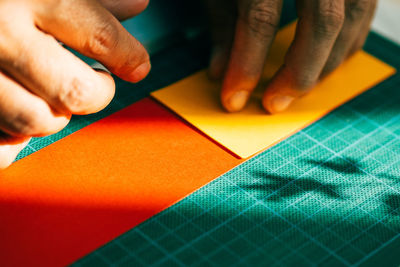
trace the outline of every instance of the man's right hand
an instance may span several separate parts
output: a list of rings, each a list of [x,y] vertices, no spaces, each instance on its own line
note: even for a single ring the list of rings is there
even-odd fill
[[[126,31],[114,15],[125,18],[141,12],[147,6],[147,0],[125,0],[114,1],[108,0],[19,0],[0,0],[0,169],[9,166],[20,151],[25,146],[31,137],[48,135],[59,131],[67,125],[72,114],[88,114],[98,112],[108,105],[114,95],[115,85],[111,76],[103,71],[96,71],[61,46],[61,42],[87,56],[97,60],[122,79],[132,82],[137,82],[143,79],[150,70],[149,56],[142,45]],[[118,8],[118,3],[128,8]]]

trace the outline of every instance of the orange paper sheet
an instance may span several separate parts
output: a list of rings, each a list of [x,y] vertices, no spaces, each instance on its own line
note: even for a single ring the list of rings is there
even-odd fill
[[[220,147],[198,132],[194,130],[153,100],[145,99],[121,111],[89,126],[19,161],[0,174],[0,266],[62,266],[71,263],[171,205],[230,169],[241,162]]]
[[[209,81],[204,70],[168,87],[153,93],[152,95],[200,130],[241,158],[246,158],[269,147],[296,132],[320,118],[335,108],[351,99],[395,73],[395,69],[361,50],[315,87],[312,92],[294,103],[286,112],[274,115],[267,115],[261,106],[262,89],[255,92],[248,105],[242,112],[231,114],[226,113],[220,105],[219,98],[220,84]],[[285,53],[294,37],[295,25],[292,24],[279,32],[272,46],[265,71],[264,80],[268,80],[278,69],[282,64]]]

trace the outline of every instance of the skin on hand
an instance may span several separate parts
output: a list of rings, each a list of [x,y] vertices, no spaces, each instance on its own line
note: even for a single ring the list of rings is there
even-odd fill
[[[1,132],[0,137],[0,169],[3,169],[9,166],[13,161],[21,150],[29,143],[30,139],[31,138],[21,138],[11,137]]]
[[[286,110],[293,101],[307,93],[318,81],[337,67],[347,58],[362,47],[367,37],[376,6],[376,0],[297,0],[296,5],[299,18],[295,38],[286,55],[284,64],[270,82],[265,91],[262,103],[268,113],[277,113]],[[243,109],[252,92],[257,85],[264,67],[267,54],[278,28],[282,7],[283,0],[221,0],[217,1],[206,0],[210,16],[214,44],[209,73],[210,77],[216,79],[223,78],[223,85],[221,95],[221,103],[228,112],[235,112]]]
[[[71,0],[67,1],[51,0],[1,0],[0,6],[0,168],[8,167],[32,136],[43,136],[58,132],[67,125],[72,114],[88,114],[98,112],[108,105],[114,96],[115,86],[113,79],[107,72],[94,70],[70,52],[62,47],[61,42],[87,56],[97,60],[122,79],[132,82],[137,82],[143,79],[150,70],[149,56],[143,46],[123,28],[117,18],[123,19],[138,14],[146,8],[149,0],[122,0],[118,1],[108,0]]]

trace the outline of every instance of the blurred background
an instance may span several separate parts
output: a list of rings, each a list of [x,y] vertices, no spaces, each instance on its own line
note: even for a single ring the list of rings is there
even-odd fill
[[[206,21],[200,0],[196,6],[196,1],[189,1],[189,3],[173,0],[150,0],[150,4],[146,11],[134,18],[128,20],[123,23],[128,30],[145,45],[152,55],[153,54],[178,41],[179,38],[186,37],[190,38],[205,30]],[[372,26],[372,29],[382,35],[400,44],[400,0],[379,0],[375,19]],[[286,10],[291,9],[294,4],[295,0],[285,0]]]

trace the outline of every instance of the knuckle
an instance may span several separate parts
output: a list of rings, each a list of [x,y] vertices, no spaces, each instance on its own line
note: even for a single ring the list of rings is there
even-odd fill
[[[351,0],[346,3],[346,19],[347,19],[351,21],[358,21],[362,19],[369,11],[370,9],[371,1],[369,0]]]
[[[78,113],[83,112],[86,107],[90,101],[91,96],[92,88],[90,81],[86,80],[80,79],[82,78],[74,77],[62,87],[58,96],[60,101],[64,106],[67,110],[73,113]]]
[[[310,77],[306,77],[308,76],[304,77],[300,77],[297,81],[299,94],[300,96],[306,94],[311,88],[315,86],[316,82],[315,80]]]
[[[262,37],[269,37],[273,36],[275,32],[279,25],[279,16],[278,9],[274,3],[276,1],[252,1],[252,3],[247,7],[247,11],[245,16],[245,20],[252,31]]]
[[[295,82],[296,87],[298,90],[300,94],[306,93],[310,88],[314,86],[316,81],[315,80],[312,76],[311,74],[303,74],[303,75],[296,77]]]
[[[0,25],[0,60],[3,62],[7,62],[7,64],[13,63],[14,65],[14,60],[12,59],[16,58],[20,60],[20,59],[21,58],[16,56],[19,51],[20,53],[24,45],[20,43],[18,39],[8,32],[8,30],[4,30]],[[0,24],[1,26],[1,21]]]
[[[92,56],[105,56],[110,54],[114,49],[117,45],[118,41],[118,31],[115,26],[111,23],[103,23],[105,24],[95,26],[95,28],[92,35],[88,37],[88,38],[84,46],[84,51],[88,54]]]
[[[345,15],[344,12],[341,12],[340,9],[329,7],[324,7],[319,10],[315,20],[314,29],[316,34],[326,37],[332,36],[336,36],[337,33],[339,33],[343,25],[345,19]]]
[[[315,72],[310,69],[306,68],[300,71],[296,71],[291,68],[287,66],[286,67],[287,74],[286,77],[290,77],[289,79],[294,86],[292,88],[296,88],[297,92],[300,96],[305,94],[306,93],[316,84],[318,77],[315,73]]]

